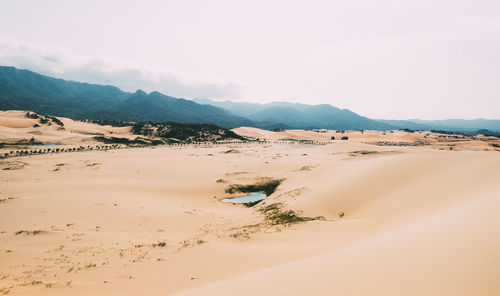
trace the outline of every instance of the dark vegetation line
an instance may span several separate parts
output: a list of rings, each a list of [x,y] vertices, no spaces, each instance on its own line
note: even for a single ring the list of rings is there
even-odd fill
[[[123,149],[127,147],[116,145],[96,145],[94,146],[88,145],[84,146],[74,147],[64,147],[58,148],[60,147],[44,148],[36,148],[21,150],[14,150],[4,153],[0,155],[0,159],[5,159],[5,158],[25,156],[34,155],[48,154],[52,153],[75,152],[79,152],[99,150]]]
[[[92,123],[97,124],[102,126],[107,125],[115,127],[120,127],[131,126],[135,123],[134,122],[124,121],[106,120],[102,120],[84,119],[75,119],[75,121],[85,122],[88,123]]]
[[[6,152],[0,155],[0,159],[24,156],[68,152],[80,152],[98,150],[108,150],[132,148],[144,148],[156,146],[183,147],[193,146],[194,147],[205,147],[209,145],[245,144],[249,143],[266,144],[298,144],[321,145],[331,144],[328,142],[313,141],[304,143],[291,141],[263,141],[259,140],[233,141],[229,140],[225,141],[201,142],[179,143],[171,143],[157,142],[157,140],[151,139],[144,139],[150,142],[143,141],[143,138],[130,140],[126,138],[119,138],[113,137],[109,138],[101,137],[94,137],[102,140],[105,145],[91,145],[75,147],[67,147],[37,148],[17,150]],[[17,144],[0,143],[0,148],[16,145]],[[22,140],[22,142],[24,147],[26,140]],[[34,142],[38,144],[42,142]]]

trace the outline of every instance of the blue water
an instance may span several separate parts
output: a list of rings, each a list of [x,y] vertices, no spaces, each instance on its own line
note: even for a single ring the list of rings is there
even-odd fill
[[[260,192],[252,192],[254,193],[249,193],[248,195],[240,197],[222,199],[222,202],[241,203],[247,203],[259,201],[264,199],[266,196],[264,193]]]
[[[47,147],[51,147],[59,145],[60,144],[44,144],[42,145],[33,145],[29,147],[34,148],[40,148]]]

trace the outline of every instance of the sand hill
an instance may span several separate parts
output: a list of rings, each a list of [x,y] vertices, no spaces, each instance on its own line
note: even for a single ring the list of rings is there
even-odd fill
[[[494,146],[499,140],[479,136],[473,139],[452,138],[425,132],[334,132],[294,131],[272,132],[249,128],[234,129],[240,135],[270,141],[263,143],[239,143],[223,145],[163,146],[74,153],[32,155],[0,159],[0,293],[18,295],[297,295],[500,295],[498,279],[500,272],[500,195],[500,155]],[[80,145],[97,133],[128,135],[128,130],[60,119],[64,124],[64,131],[53,125],[38,127],[19,110],[1,113],[0,132],[2,142],[29,139],[34,135],[42,141],[56,141],[66,145]],[[223,198],[241,195],[224,192],[231,184],[254,184],[267,179],[283,179],[276,191],[262,202],[252,207],[220,202]],[[311,144],[300,140],[329,141],[332,135],[337,139],[326,145]],[[346,135],[350,140],[337,140]]]

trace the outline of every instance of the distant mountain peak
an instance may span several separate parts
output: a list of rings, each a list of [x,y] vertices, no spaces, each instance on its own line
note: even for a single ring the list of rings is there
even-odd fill
[[[155,96],[159,96],[157,95],[165,96],[165,95],[157,91],[153,91],[148,95]]]
[[[138,95],[143,96],[147,95],[147,93],[141,89],[138,89],[134,94],[134,95]]]

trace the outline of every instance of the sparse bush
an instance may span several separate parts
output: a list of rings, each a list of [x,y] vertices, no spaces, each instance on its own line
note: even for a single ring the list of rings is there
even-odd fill
[[[32,112],[27,112],[25,115],[26,118],[34,119],[38,119],[39,117],[40,116],[36,113]]]
[[[62,121],[55,117],[47,116],[49,119],[53,121],[53,122],[61,127],[65,126],[64,125],[64,123]]]
[[[301,212],[296,212],[292,210],[282,211],[283,204],[279,203],[275,203],[261,208],[258,211],[265,216],[266,222],[272,225],[281,225],[288,226],[292,224],[310,221],[317,220],[324,220],[324,217],[320,216],[314,217],[306,217],[300,216]]]
[[[41,233],[43,231],[39,230],[29,231],[24,230],[20,230],[18,231],[17,231],[13,234],[18,235],[23,234],[23,233],[27,235],[37,235]]]
[[[237,192],[245,193],[258,192],[263,192],[266,196],[270,196],[283,181],[283,179],[268,179],[270,180],[261,181],[257,183],[248,185],[234,184],[230,185],[225,191],[230,194]]]
[[[160,241],[156,243],[151,245],[154,247],[164,247],[166,246],[166,242],[162,241],[161,243]]]
[[[264,200],[262,199],[263,200],[259,200],[251,202],[243,203],[244,206],[248,207],[252,207],[258,204]]]

